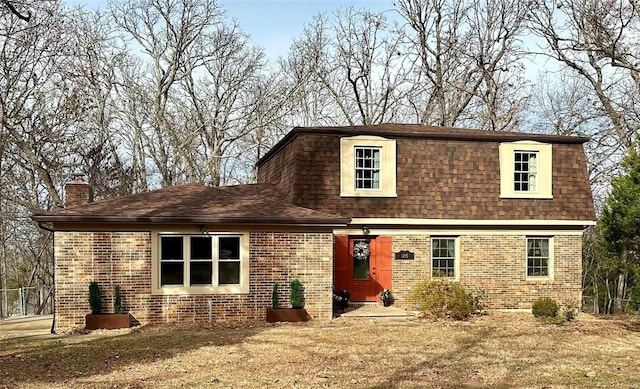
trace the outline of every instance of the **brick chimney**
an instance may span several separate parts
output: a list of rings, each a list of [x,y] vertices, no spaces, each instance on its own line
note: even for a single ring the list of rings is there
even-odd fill
[[[66,203],[65,206],[66,208],[89,203],[93,201],[93,190],[91,186],[88,182],[84,181],[82,174],[74,174],[73,177],[74,177],[72,181],[68,182],[65,186]]]

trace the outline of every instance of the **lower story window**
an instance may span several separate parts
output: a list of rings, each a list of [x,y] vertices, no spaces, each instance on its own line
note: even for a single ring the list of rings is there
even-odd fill
[[[240,241],[239,237],[220,237],[219,240],[218,275],[218,284],[222,285],[231,284],[240,284]]]
[[[432,238],[431,243],[432,278],[446,278],[455,279],[457,275],[456,274],[456,238]]]
[[[222,236],[208,235],[159,235],[160,247],[159,255],[160,263],[160,286],[181,286],[186,287],[239,285],[241,281],[241,236],[226,235]]]
[[[550,273],[550,238],[527,238],[527,277],[549,277]]]

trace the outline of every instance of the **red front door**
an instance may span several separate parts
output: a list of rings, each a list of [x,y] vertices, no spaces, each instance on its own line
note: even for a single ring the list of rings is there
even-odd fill
[[[345,289],[349,291],[352,301],[364,301],[371,302],[378,301],[380,292],[385,288],[391,289],[391,237],[370,237],[366,236],[358,237],[336,236],[335,289]]]

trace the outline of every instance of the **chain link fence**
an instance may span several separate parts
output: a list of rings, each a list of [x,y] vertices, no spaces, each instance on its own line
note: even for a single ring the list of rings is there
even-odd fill
[[[52,313],[52,300],[50,297],[50,288],[35,286],[33,287],[21,287],[13,289],[0,289],[0,317],[19,316],[47,314]]]

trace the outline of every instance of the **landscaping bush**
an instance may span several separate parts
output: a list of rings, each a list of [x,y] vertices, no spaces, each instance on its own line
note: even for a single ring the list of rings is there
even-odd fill
[[[290,301],[292,308],[297,309],[301,309],[303,306],[302,299],[303,301],[303,293],[302,284],[299,279],[295,279],[291,281],[290,287],[291,285],[290,296]]]
[[[121,292],[120,287],[119,285],[115,285],[114,292],[114,313],[117,314],[121,314],[122,312],[122,307]]]
[[[278,288],[278,283],[275,283],[272,289],[272,293],[271,297],[272,303],[272,309],[279,309],[280,307],[279,303]]]
[[[99,314],[101,307],[101,298],[102,298],[100,289],[98,283],[95,281],[91,281],[89,287],[89,294],[88,298],[91,311],[92,314]]]
[[[445,281],[426,281],[421,283],[413,289],[410,295],[410,299],[416,304],[418,309],[428,315],[440,318],[449,317],[458,320],[462,320],[466,319],[476,310],[480,310],[484,309],[484,292],[475,293],[467,292],[463,286],[457,282]]]
[[[541,297],[536,300],[533,304],[532,308],[532,312],[535,317],[555,318],[559,310],[559,306],[555,300],[549,297]]]

